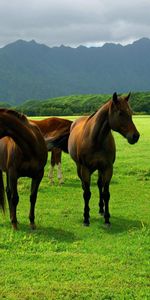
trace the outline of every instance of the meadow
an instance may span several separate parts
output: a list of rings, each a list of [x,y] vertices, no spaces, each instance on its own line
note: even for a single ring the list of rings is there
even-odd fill
[[[97,173],[93,173],[91,189],[92,195],[90,202],[90,227],[84,227],[82,223],[83,219],[83,202],[81,185],[76,173],[76,168],[74,163],[68,155],[63,153],[62,164],[65,183],[59,187],[55,169],[55,185],[50,186],[48,177],[49,165],[49,158],[46,166],[44,177],[40,185],[36,207],[36,221],[37,229],[31,232],[28,218],[29,204],[30,178],[20,178],[18,184],[20,200],[18,207],[19,230],[14,232],[10,226],[8,208],[5,217],[0,213],[0,299],[15,300],[58,300],[63,299],[68,300],[75,299],[79,300],[142,299],[150,299],[150,254],[149,249],[150,235],[150,208],[149,204],[150,198],[150,116],[134,116],[134,121],[141,135],[138,143],[130,146],[125,139],[118,134],[114,133],[117,151],[115,166],[110,188],[110,203],[111,225],[109,229],[103,226],[104,220],[98,213],[98,204]]]

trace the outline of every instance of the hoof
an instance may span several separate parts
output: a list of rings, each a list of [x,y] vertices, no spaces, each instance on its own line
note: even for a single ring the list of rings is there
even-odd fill
[[[90,223],[91,222],[85,222],[82,224],[86,227],[89,227]]]
[[[64,181],[60,180],[59,183],[60,186],[64,184]]]
[[[104,212],[103,211],[99,211],[99,214],[102,216],[104,216]]]
[[[49,181],[50,185],[54,185],[54,180],[50,177],[49,176]]]
[[[17,223],[12,223],[12,227],[14,231],[18,230],[18,228]]]
[[[36,225],[34,223],[30,223],[30,227],[33,231],[34,230],[36,229]]]
[[[12,221],[11,222],[12,228],[13,230],[17,230],[18,228],[18,226],[19,222],[17,220],[16,222]]]
[[[107,229],[108,227],[108,230],[111,226],[111,224],[109,223],[105,223],[104,222],[103,227]]]

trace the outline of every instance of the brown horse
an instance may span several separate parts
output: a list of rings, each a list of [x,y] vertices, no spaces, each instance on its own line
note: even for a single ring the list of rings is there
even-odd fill
[[[31,120],[37,125],[38,125],[45,139],[48,139],[48,137],[53,135],[65,133],[69,131],[72,123],[72,121],[66,119],[55,117],[52,117],[41,120]],[[55,164],[57,165],[58,169],[58,176],[59,184],[62,184],[63,182],[63,178],[61,164],[61,160],[62,152],[60,148],[57,148],[55,147],[51,149],[51,162],[50,160],[51,165],[50,167],[49,176],[51,184],[55,183],[54,182],[53,177],[54,168]]]
[[[126,96],[118,96],[115,92],[112,98],[93,114],[90,116],[85,116],[78,119],[71,125],[70,135],[66,135],[66,137],[60,137],[49,142],[49,147],[53,145],[67,151],[67,147],[68,145],[68,150],[72,158],[75,162],[77,166],[77,172],[82,184],[84,203],[85,203],[84,210],[84,224],[88,226],[90,217],[89,212],[89,201],[91,196],[90,185],[91,174],[98,169],[98,179],[97,183],[99,191],[99,212],[104,216],[106,225],[110,225],[109,202],[110,195],[109,190],[109,185],[112,177],[116,151],[114,138],[111,132],[111,129],[119,133],[127,139],[130,144],[133,144],[137,142],[139,138],[139,134],[132,120],[132,113],[128,103],[130,95]]]
[[[30,211],[29,216],[31,228],[35,229],[35,225],[34,221],[35,217],[34,213],[36,200],[37,196],[38,188],[43,176],[44,172],[44,167],[46,163],[47,159],[47,149],[46,144],[42,135],[38,127],[34,124],[28,121],[24,115],[12,110],[4,109],[0,109],[0,206],[4,211],[4,188],[2,175],[2,171],[6,172],[7,181],[7,185],[6,189],[9,206],[10,216],[11,222],[14,229],[17,229],[17,220],[16,211],[19,200],[17,189],[17,182],[19,177],[24,177],[26,176],[32,178],[31,190],[30,199]]]

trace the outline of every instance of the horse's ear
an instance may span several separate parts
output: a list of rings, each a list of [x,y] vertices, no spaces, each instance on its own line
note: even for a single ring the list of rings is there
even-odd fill
[[[126,97],[127,102],[128,101],[131,95],[131,92],[129,92],[129,93]]]
[[[118,103],[118,99],[116,91],[113,95],[113,99],[112,97],[114,103],[117,104]]]

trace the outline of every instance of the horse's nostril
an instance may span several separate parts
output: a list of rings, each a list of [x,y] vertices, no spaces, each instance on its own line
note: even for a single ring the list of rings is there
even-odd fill
[[[137,133],[133,134],[133,139],[136,143],[138,140],[140,135],[138,134],[140,133]]]

